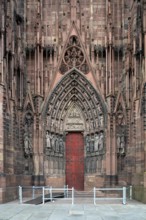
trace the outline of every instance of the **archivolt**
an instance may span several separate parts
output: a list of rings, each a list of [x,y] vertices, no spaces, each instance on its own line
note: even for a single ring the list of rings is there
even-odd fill
[[[71,72],[65,75],[55,88],[49,98],[46,106],[45,117],[45,123],[46,129],[50,131],[50,132],[61,133],[63,132],[63,126],[62,126],[65,120],[65,117],[71,105],[76,105],[81,110],[85,125],[87,133],[98,132],[99,130],[103,130],[106,124],[106,106],[102,99],[102,98],[97,92],[91,84],[82,74],[75,70],[72,70]]]

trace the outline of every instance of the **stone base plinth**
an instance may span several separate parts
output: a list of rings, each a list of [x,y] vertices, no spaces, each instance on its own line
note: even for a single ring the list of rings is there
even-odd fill
[[[104,187],[104,183],[105,179],[102,175],[86,175],[84,181],[84,190],[91,190],[95,187],[100,188],[100,187]]]
[[[45,185],[47,186],[51,186],[56,188],[61,187],[59,188],[63,188],[66,183],[65,182],[65,177],[63,176],[46,176],[45,179]]]
[[[0,176],[0,203],[4,203],[18,199],[18,186],[31,186],[32,184],[32,176],[30,175],[2,175],[4,176]]]
[[[106,175],[105,178],[105,185],[106,187],[110,187],[118,185],[118,176],[116,175]]]

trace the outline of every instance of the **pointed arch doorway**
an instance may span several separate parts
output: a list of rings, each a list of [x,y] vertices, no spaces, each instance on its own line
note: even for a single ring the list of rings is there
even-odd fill
[[[54,181],[54,177],[56,179],[55,185],[59,185],[61,183],[70,185],[69,186],[79,190],[83,190],[91,187],[90,175],[94,173],[96,179],[96,170],[100,171],[97,165],[98,165],[97,160],[103,160],[103,156],[105,153],[105,128],[107,116],[106,111],[106,107],[102,98],[85,76],[78,70],[74,68],[65,75],[54,89],[46,101],[46,105],[44,108],[44,117],[45,121],[44,126],[44,134],[49,133],[52,141],[50,148],[46,147],[46,136],[44,136],[45,160],[44,162],[45,166],[46,178],[48,182]],[[97,148],[94,147],[94,138],[97,137],[101,139],[101,146]]]
[[[71,188],[73,187],[77,190],[84,190],[84,144],[83,133],[81,132],[68,132],[66,136],[66,183],[70,189]]]

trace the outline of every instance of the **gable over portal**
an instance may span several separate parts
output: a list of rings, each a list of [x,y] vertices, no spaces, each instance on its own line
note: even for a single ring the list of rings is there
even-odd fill
[[[58,82],[62,77],[64,75],[71,71],[74,68],[86,75],[86,77],[100,93],[101,95],[100,89],[96,75],[94,73],[93,66],[92,68],[91,62],[88,55],[85,47],[85,43],[81,36],[75,23],[73,22],[68,33],[68,35],[61,52],[60,53],[60,57],[58,61],[56,69],[50,85],[49,92],[54,88]]]

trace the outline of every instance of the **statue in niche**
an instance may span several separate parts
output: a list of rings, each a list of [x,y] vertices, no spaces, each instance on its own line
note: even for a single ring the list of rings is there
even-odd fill
[[[119,125],[124,125],[125,123],[124,119],[124,115],[122,111],[120,110],[117,114],[116,118],[118,126]]]
[[[125,153],[125,139],[124,135],[120,136],[119,134],[117,137],[117,146],[118,152],[120,155],[124,155]]]
[[[95,118],[95,127],[98,128],[99,126],[99,122],[98,118]]]
[[[31,134],[26,131],[25,130],[24,137],[24,151],[26,156],[30,156],[32,152],[32,139],[31,141],[32,137],[31,139]]]
[[[93,130],[94,129],[94,125],[93,121],[90,121],[90,129]]]
[[[90,150],[90,143],[89,136],[87,135],[85,140],[86,146],[86,152],[89,152]]]
[[[51,148],[51,135],[48,130],[46,133],[46,146],[47,148]]]
[[[102,113],[99,117],[100,125],[102,128],[103,126],[103,117]]]
[[[90,129],[89,123],[87,121],[86,126],[88,132]]]
[[[99,144],[100,138],[98,134],[95,134],[94,141],[94,151],[99,151]]]
[[[32,152],[32,127],[30,121],[30,119],[29,121],[27,116],[25,120],[27,120],[25,125],[24,132],[24,152],[26,157],[31,156]]]
[[[54,134],[53,133],[51,140],[51,145],[53,150],[55,151],[55,144],[56,138]]]
[[[59,138],[56,134],[55,143],[55,151],[58,152],[59,152]]]
[[[100,151],[103,150],[104,144],[104,137],[103,132],[100,133],[99,142],[99,149]]]
[[[94,136],[92,134],[90,137],[90,152],[93,152],[94,150]]]
[[[64,150],[64,145],[63,138],[61,136],[59,139],[59,150],[62,154]]]

